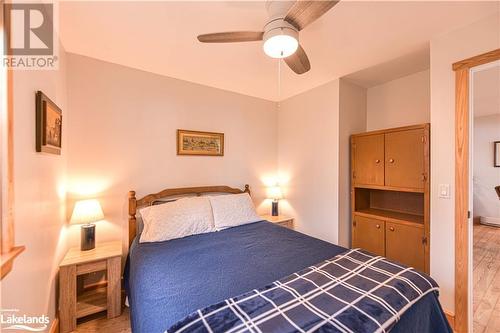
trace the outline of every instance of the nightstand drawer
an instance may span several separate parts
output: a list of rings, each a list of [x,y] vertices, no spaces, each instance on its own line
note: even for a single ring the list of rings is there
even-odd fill
[[[80,275],[95,272],[101,271],[105,271],[107,268],[107,261],[105,260],[100,260],[102,261],[98,261],[81,264],[77,265],[76,275]]]

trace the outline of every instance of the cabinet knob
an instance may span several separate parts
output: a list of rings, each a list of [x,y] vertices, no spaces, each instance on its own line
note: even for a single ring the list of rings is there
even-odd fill
[[[391,231],[395,231],[395,228],[394,227],[390,227],[389,230]]]
[[[380,229],[380,224],[377,224],[376,227],[378,229]]]
[[[389,159],[390,164],[391,163],[394,163],[394,159],[390,158],[392,159]]]
[[[376,164],[379,164],[380,162],[379,158],[378,160],[377,158],[375,161]]]

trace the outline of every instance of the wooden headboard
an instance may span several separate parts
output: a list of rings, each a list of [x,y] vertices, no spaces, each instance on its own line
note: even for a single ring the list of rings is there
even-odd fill
[[[227,193],[229,194],[250,193],[249,185],[246,183],[244,190],[227,186],[213,186],[197,187],[179,188],[165,189],[157,193],[147,195],[140,199],[136,199],[136,191],[129,191],[129,221],[128,225],[129,231],[129,248],[136,235],[137,227],[136,213],[138,208],[151,205],[153,202],[170,197],[189,196],[201,196],[202,194],[213,193]]]

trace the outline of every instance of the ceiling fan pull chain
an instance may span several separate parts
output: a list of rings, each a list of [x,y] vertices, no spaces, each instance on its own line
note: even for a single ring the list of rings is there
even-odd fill
[[[278,111],[280,107],[281,95],[281,59],[278,59]]]

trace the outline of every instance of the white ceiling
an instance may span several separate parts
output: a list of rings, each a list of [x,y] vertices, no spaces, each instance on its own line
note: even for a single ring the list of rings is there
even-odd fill
[[[412,53],[403,55],[397,58],[389,60],[380,64],[361,70],[343,77],[344,78],[359,86],[366,88],[370,88],[414,73],[426,70],[430,68],[430,47],[425,47]]]
[[[500,61],[498,61],[494,67],[490,67],[484,70],[473,73],[473,89],[472,96],[474,117],[478,117],[487,116],[495,114],[500,114]]]
[[[428,48],[428,42],[434,36],[474,22],[499,10],[500,1],[477,2],[395,1],[381,2],[342,1],[326,14],[300,33],[300,42],[308,54],[313,68],[301,77],[282,65],[282,92],[278,93],[278,61],[265,56],[260,42],[225,44],[201,44],[195,39],[198,34],[213,32],[239,30],[261,30],[267,18],[264,2],[256,1],[240,2],[236,1],[216,2],[212,1],[124,2],[76,2],[72,1],[60,3],[60,34],[63,45],[67,51],[163,75],[271,100],[281,100],[325,83],[333,79],[371,67],[405,55],[417,53]]]

